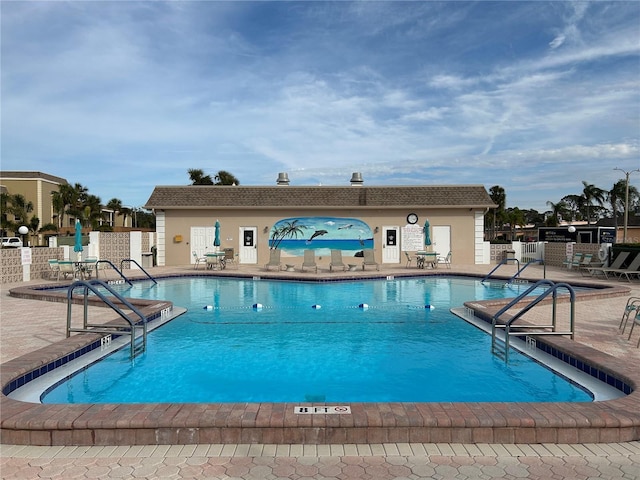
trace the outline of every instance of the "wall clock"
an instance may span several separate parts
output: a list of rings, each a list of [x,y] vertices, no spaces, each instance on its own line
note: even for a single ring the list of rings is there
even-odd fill
[[[407,222],[410,224],[416,224],[418,220],[418,218],[417,214],[413,213],[411,213],[407,215]]]

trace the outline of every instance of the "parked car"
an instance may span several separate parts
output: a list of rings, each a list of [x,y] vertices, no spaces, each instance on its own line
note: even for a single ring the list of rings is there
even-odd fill
[[[18,237],[2,237],[2,246],[3,248],[10,247],[14,247],[16,248],[23,247],[23,243],[21,239]]]

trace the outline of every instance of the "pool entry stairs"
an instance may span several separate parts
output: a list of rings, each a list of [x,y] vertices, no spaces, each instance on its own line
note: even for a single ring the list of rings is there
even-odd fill
[[[573,340],[575,329],[575,291],[571,286],[565,283],[555,283],[550,280],[540,280],[531,286],[504,306],[492,317],[491,340],[492,353],[503,358],[508,363],[511,336],[526,337],[527,343],[535,335],[568,335]],[[549,296],[552,295],[552,318],[550,324],[544,325],[521,323],[515,324],[522,316]],[[558,290],[565,290],[569,293],[570,307],[569,330],[558,330],[556,309]],[[529,302],[526,298],[533,291],[541,288],[545,290]],[[508,319],[501,318],[513,307],[520,309]],[[524,306],[517,306],[522,302]]]
[[[97,279],[88,281],[76,281],[68,288],[67,297],[67,319],[66,336],[69,337],[72,332],[79,333],[102,333],[114,336],[129,335],[130,341],[131,359],[146,350],[147,336],[147,318],[133,305],[129,301],[114,290],[106,283]],[[89,323],[88,312],[90,293],[94,295],[117,313],[126,323],[112,322],[102,324],[95,324]],[[82,290],[84,312],[82,328],[75,328],[71,327],[73,297],[74,290]],[[113,299],[104,294],[101,289],[108,291],[113,297]],[[132,313],[127,314],[124,310],[128,310]]]
[[[523,271],[531,264],[540,263],[544,265],[543,260],[533,259],[528,261],[521,267],[519,260],[514,258],[506,258],[496,265],[481,281],[482,285],[488,280],[490,286],[504,287],[512,283],[515,283],[520,276]],[[492,274],[498,270],[502,266],[510,262],[515,262],[518,268],[517,272],[506,281],[495,282],[491,282]]]

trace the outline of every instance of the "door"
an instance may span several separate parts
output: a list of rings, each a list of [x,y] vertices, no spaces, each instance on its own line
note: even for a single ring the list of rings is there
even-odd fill
[[[432,229],[433,240],[432,247],[433,251],[437,252],[440,256],[444,257],[451,250],[450,239],[450,226],[433,226]]]
[[[238,262],[241,264],[257,264],[257,227],[240,227],[240,237],[241,241],[239,251]]]
[[[190,244],[191,248],[190,255],[190,263],[195,263],[195,259],[191,253],[195,251],[199,257],[203,257],[208,250],[207,249],[213,247],[213,227],[191,227],[190,232]]]
[[[395,226],[384,226],[382,229],[382,243],[383,247],[382,252],[382,263],[399,263],[400,259],[399,231],[399,227]]]
[[[577,243],[592,243],[592,232],[588,231],[580,231],[579,230],[578,235]]]

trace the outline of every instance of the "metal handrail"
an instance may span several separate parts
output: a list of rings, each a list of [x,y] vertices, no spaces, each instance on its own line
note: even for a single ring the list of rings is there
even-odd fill
[[[107,283],[97,279],[88,281],[77,281],[69,286],[67,294],[68,305],[67,310],[67,329],[66,336],[69,337],[71,332],[86,333],[107,333],[130,334],[131,358],[135,357],[136,351],[135,347],[136,329],[141,327],[142,331],[142,351],[146,350],[147,336],[147,320],[143,313],[126,299],[114,290]],[[123,330],[123,325],[95,324],[88,323],[88,296],[89,290],[94,293],[97,297],[110,307],[122,318],[129,324],[129,331]],[[71,328],[73,290],[79,287],[84,287],[84,309],[83,328]],[[125,312],[117,305],[95,287],[99,286],[110,292],[115,298],[138,316],[139,316],[142,322],[133,322]]]
[[[512,276],[506,283],[509,284],[513,282],[516,277],[519,277],[522,272],[530,265],[534,263],[540,263],[544,265],[543,278],[546,278],[546,265],[545,265],[543,260],[534,259],[529,261]]]
[[[133,285],[131,281],[122,273],[122,271],[117,268],[111,261],[107,260],[98,260],[96,263],[96,278],[98,278],[99,273],[98,275],[99,270],[98,265],[102,263],[108,264],[109,265],[119,274],[121,278],[131,285]]]
[[[133,263],[141,270],[146,274],[146,276],[156,284],[157,284],[157,281],[134,259],[122,259],[120,265],[121,270],[124,270],[123,266],[124,262],[128,262]]]
[[[527,333],[530,335],[569,335],[571,339],[574,339],[575,329],[575,290],[569,285],[565,283],[555,283],[549,280],[540,280],[502,308],[492,317],[492,353],[495,353],[496,345],[496,332],[498,328],[504,328],[505,358],[505,362],[508,361],[508,357],[510,345],[510,336],[515,335],[519,336],[523,335],[522,331],[511,332],[513,323],[538,304],[550,294],[553,294],[552,315],[552,323],[549,325],[518,325],[517,329],[525,329],[529,328],[542,329],[551,329],[551,331],[547,330]],[[556,315],[557,292],[559,288],[566,288],[569,293],[571,305],[570,308],[570,326],[569,331],[558,331]],[[532,291],[537,288],[545,284],[550,287],[535,298],[509,319],[506,323],[502,324],[497,323],[500,316],[518,303]]]
[[[502,265],[506,264],[511,261],[515,261],[517,263],[518,267],[518,272],[511,280],[517,276],[519,274],[520,270],[520,262],[518,259],[514,258],[505,258],[490,271],[481,281],[481,283],[485,283],[485,280],[489,279],[494,272],[499,269]]]

